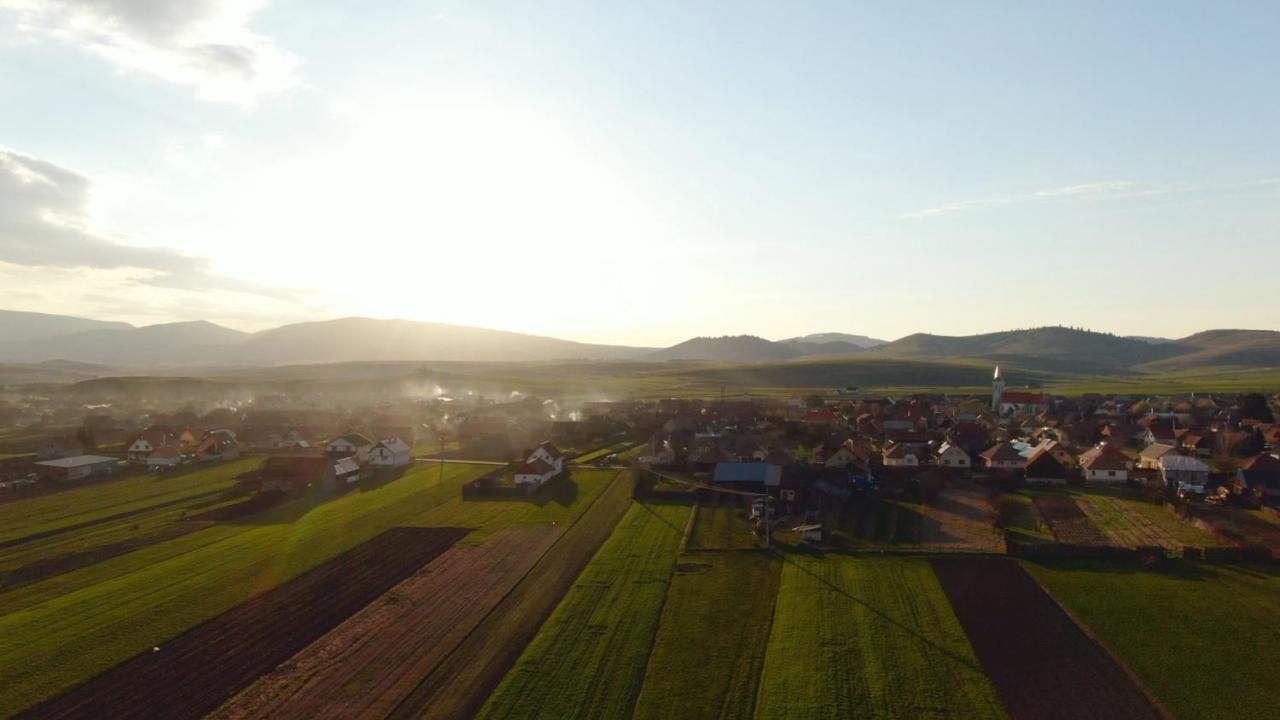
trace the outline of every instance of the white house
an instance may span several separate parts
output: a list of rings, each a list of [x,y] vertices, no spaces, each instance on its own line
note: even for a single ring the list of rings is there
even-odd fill
[[[540,486],[556,476],[562,471],[564,456],[551,442],[544,442],[529,454],[524,465],[514,472],[514,481],[517,486]]]
[[[373,447],[369,453],[369,464],[374,467],[391,468],[398,468],[408,465],[412,462],[411,449],[401,438],[390,438],[383,440]]]
[[[139,465],[147,464],[148,459],[155,450],[169,443],[171,436],[159,430],[148,429],[138,436],[129,446],[127,450],[128,463]]]
[[[1185,493],[1204,494],[1210,470],[1207,464],[1197,458],[1189,457],[1166,452],[1159,460],[1159,468],[1160,475],[1166,486],[1177,490],[1180,495]]]
[[[948,442],[944,442],[937,450],[935,454],[935,460],[937,465],[941,467],[960,468],[969,468],[971,465],[971,459],[968,453],[962,449]]]
[[[333,439],[326,445],[326,451],[331,455],[339,457],[353,456],[362,464],[368,462],[370,453],[375,444],[373,440],[359,433],[352,432]]]
[[[1127,481],[1134,464],[1132,459],[1109,444],[1103,443],[1080,455],[1079,464],[1084,473],[1085,480],[1091,482],[1100,482],[1123,483]]]

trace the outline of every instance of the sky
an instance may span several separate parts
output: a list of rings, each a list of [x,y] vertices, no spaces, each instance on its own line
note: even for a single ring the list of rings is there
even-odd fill
[[[801,2],[332,2],[328,0],[0,0],[0,307],[144,323],[205,319],[244,330],[351,315],[445,322],[618,344],[669,345],[695,335],[755,334],[775,339],[818,332],[849,332],[891,339],[919,331],[953,335],[1060,324],[1127,334],[1175,337],[1220,327],[1280,329],[1280,92],[1280,4],[1272,2]]]

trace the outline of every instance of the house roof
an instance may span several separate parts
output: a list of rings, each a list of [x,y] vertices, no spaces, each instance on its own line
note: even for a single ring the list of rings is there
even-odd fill
[[[1126,455],[1109,444],[1103,443],[1083,453],[1079,458],[1080,466],[1088,470],[1127,470],[1132,462]]]
[[[344,475],[360,471],[360,466],[354,457],[347,457],[341,459],[334,463],[333,468],[336,475]]]
[[[538,447],[544,450],[554,459],[563,457],[563,453],[550,441],[541,442]]]
[[[1166,470],[1197,472],[1208,472],[1209,468],[1205,463],[1196,458],[1173,454],[1165,454],[1159,458],[1160,465]]]
[[[47,467],[60,468],[72,468],[109,463],[115,463],[119,462],[116,458],[96,455],[81,455],[65,458],[36,462],[35,465]]]
[[[1044,394],[1024,391],[1007,391],[1001,395],[1000,403],[1041,405],[1047,404],[1047,398]]]
[[[1159,459],[1168,454],[1175,452],[1175,448],[1171,446],[1159,443],[1153,443],[1142,450],[1140,454],[1142,458],[1152,460]]]
[[[345,441],[350,444],[357,447],[373,445],[374,441],[363,434],[354,432],[345,434],[330,441],[331,444],[340,440]]]
[[[539,476],[546,475],[555,471],[555,467],[540,458],[535,458],[530,462],[526,462],[522,467],[515,471],[515,474],[522,475],[537,475]]]
[[[992,462],[1023,462],[1023,456],[1007,443],[1001,442],[982,452],[980,456]]]
[[[779,486],[781,478],[781,466],[763,463],[718,463],[714,471],[713,482],[718,483],[762,483],[768,486]]]
[[[888,459],[904,459],[909,453],[908,449],[903,445],[894,445],[884,451],[884,457]]]
[[[409,452],[410,448],[404,441],[397,437],[382,440],[379,445],[388,449],[393,453]]]

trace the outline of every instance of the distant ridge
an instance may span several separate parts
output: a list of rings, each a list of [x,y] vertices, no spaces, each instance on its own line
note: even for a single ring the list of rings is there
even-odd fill
[[[779,342],[794,344],[824,344],[841,343],[863,349],[867,349],[886,344],[887,341],[866,336],[835,332],[813,334],[785,339]]]

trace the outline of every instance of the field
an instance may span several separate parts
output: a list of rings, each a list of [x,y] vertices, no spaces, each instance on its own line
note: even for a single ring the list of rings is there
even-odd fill
[[[1005,549],[1004,537],[992,524],[992,511],[983,487],[965,484],[949,486],[940,492],[933,503],[913,506],[922,516],[921,544],[926,549],[937,552],[953,551],[1002,553]]]
[[[747,497],[724,493],[709,493],[698,503],[688,544],[691,549],[737,549],[757,547],[761,544],[752,531],[752,522],[749,517],[749,503]]]
[[[261,679],[218,710],[217,718],[327,718],[386,717],[447,654],[495,607],[555,540],[560,530],[551,524],[511,526],[493,535],[479,545],[456,546]]]
[[[1056,540],[1063,543],[1085,545],[1110,545],[1110,539],[1095,525],[1070,494],[1062,491],[1025,491],[1032,494],[1035,508],[1051,530]]]
[[[771,718],[918,718],[1003,717],[1003,710],[927,560],[921,558],[796,555],[786,556],[759,695],[757,716]]]
[[[1130,667],[1176,717],[1218,719],[1275,717],[1275,668],[1280,666],[1280,644],[1275,643],[1276,609],[1280,607],[1280,573],[1272,566],[1220,566],[1200,564],[1179,565],[1162,572],[1142,572],[1097,562],[1056,562],[1052,563],[1028,563],[1024,566]]]
[[[636,441],[627,440],[619,442],[603,447],[591,451],[572,458],[572,462],[577,463],[590,463],[604,458],[611,454],[617,453],[621,454],[636,445]]]
[[[201,718],[260,675],[325,633],[462,538],[469,531],[455,528],[393,528],[372,540],[234,608],[150,652],[145,651],[32,712],[42,718],[110,717],[115,718]]]
[[[584,568],[631,507],[634,473],[620,474],[564,533],[511,592],[497,606],[417,687],[391,714],[392,719],[473,717],[524,650]]]
[[[639,691],[676,560],[676,555],[690,511],[689,505],[635,502],[610,538],[603,545],[482,710],[480,718],[569,717],[617,717],[629,714]]]
[[[1098,487],[1072,493],[1074,500],[1095,527],[1101,530],[1113,544],[1121,547],[1158,546],[1174,551],[1180,551],[1185,546],[1201,547],[1215,545],[1219,542],[1209,534],[1178,518],[1161,506],[1147,502],[1125,490]]]
[[[1231,507],[1217,507],[1200,504],[1196,504],[1188,507],[1191,517],[1206,524],[1224,544],[1244,546],[1261,546],[1269,549],[1274,557],[1280,557],[1280,525],[1262,511],[1253,511]]]
[[[762,552],[728,552],[724,553],[699,553],[682,557],[673,577],[633,717],[642,720],[665,720],[678,717],[734,719],[752,719],[783,562]]]
[[[888,499],[862,498],[851,503],[847,509],[835,513],[832,536],[836,542],[862,548],[900,548],[904,547],[919,548],[925,519],[916,505]]]
[[[354,492],[318,505],[308,496],[232,523],[225,523],[47,579],[0,596],[0,678],[0,714],[10,713],[51,697],[155,645],[162,645],[172,638],[398,525],[465,525],[496,511],[480,507],[450,523],[432,522],[429,510],[459,498],[461,484],[485,472],[488,467],[450,464],[442,481],[436,468],[417,468],[392,483],[366,491]],[[560,515],[552,501],[549,515]]]
[[[1119,667],[1098,648],[1014,560],[1005,558],[933,559],[937,576],[984,669],[1014,720],[1095,718],[1099,720],[1158,720],[1159,715]]]

